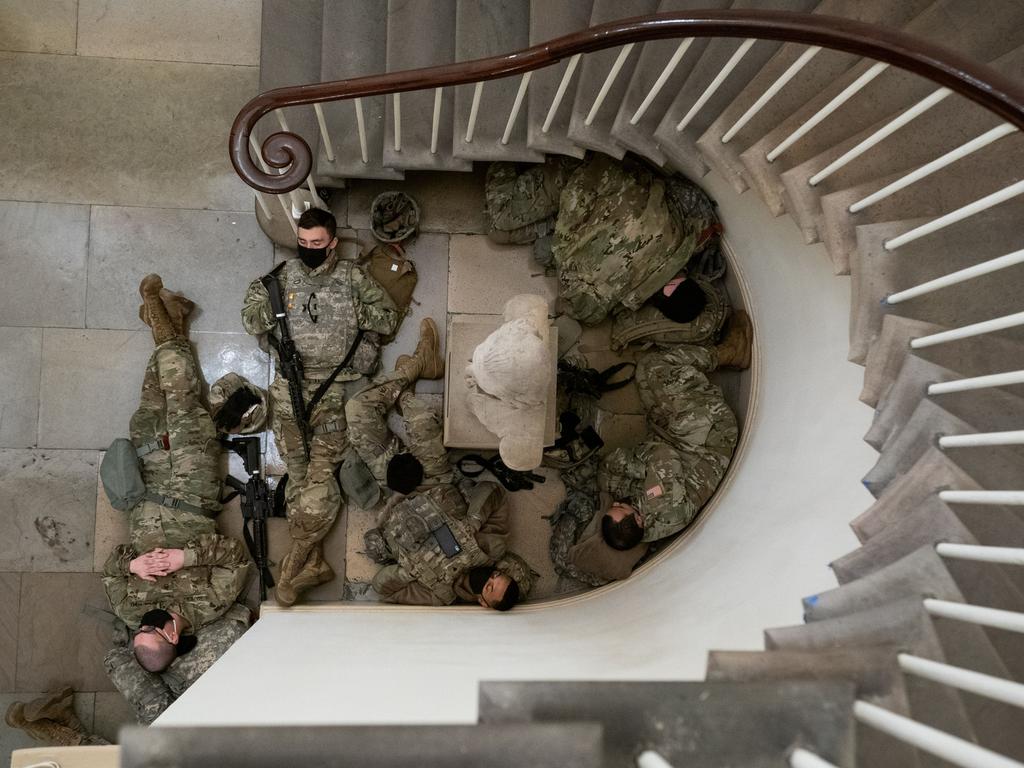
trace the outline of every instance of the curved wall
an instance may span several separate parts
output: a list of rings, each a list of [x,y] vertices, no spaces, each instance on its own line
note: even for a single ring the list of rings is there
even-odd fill
[[[498,614],[473,608],[404,608],[352,603],[286,611],[265,608],[263,617],[220,661],[158,720],[158,725],[476,722],[476,686],[480,679],[701,679],[708,649],[760,649],[762,628],[801,622],[800,598],[835,585],[827,562],[857,546],[847,522],[872,502],[859,480],[877,457],[861,439],[874,412],[858,401],[863,369],[846,361],[850,278],[835,276],[821,246],[804,246],[796,226],[787,218],[773,219],[754,193],[738,195],[715,173],[701,182],[719,204],[733,261],[746,284],[745,302],[755,322],[756,349],[752,399],[738,458],[714,501],[695,528],[674,544],[672,550],[626,581],[581,596]]]

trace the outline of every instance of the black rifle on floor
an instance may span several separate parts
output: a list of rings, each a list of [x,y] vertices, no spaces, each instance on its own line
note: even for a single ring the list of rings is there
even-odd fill
[[[242,458],[244,468],[250,478],[244,483],[229,474],[225,479],[226,484],[236,492],[223,500],[228,502],[236,495],[240,496],[243,521],[243,537],[256,565],[259,578],[260,601],[266,600],[268,587],[274,587],[274,581],[270,571],[267,530],[267,520],[271,517],[284,515],[275,509],[274,496],[270,491],[262,472],[260,437],[248,436],[223,441],[224,445]]]
[[[303,394],[303,385],[304,373],[302,361],[291,336],[283,301],[282,289],[277,277],[277,268],[260,279],[268,292],[272,311],[276,319],[279,338],[267,333],[267,340],[277,353],[281,373],[287,379],[290,401],[293,415],[299,430],[305,456],[308,462],[310,455],[310,439],[311,431]]]

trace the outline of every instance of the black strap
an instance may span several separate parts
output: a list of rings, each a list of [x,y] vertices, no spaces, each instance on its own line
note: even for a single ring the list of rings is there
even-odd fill
[[[636,363],[626,361],[611,366],[598,373],[600,392],[605,393],[617,390],[625,386],[635,378]],[[608,382],[613,376],[628,367],[632,367],[632,371],[629,376],[620,381],[614,382]]]
[[[358,329],[355,337],[349,349],[341,363],[334,369],[328,378],[321,383],[306,406],[306,414],[307,420],[311,418],[315,407],[326,393],[342,370],[348,366],[363,338],[364,334],[364,329]]]

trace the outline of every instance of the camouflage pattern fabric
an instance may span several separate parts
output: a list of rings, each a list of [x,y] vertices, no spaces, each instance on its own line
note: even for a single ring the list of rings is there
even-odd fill
[[[104,659],[104,667],[113,684],[131,706],[139,722],[148,726],[175,700],[208,670],[249,627],[249,610],[236,602],[223,617],[196,631],[197,645],[191,652],[175,659],[165,671],[159,674],[147,672],[138,664],[128,643],[129,633],[123,630],[121,642],[108,651]]]
[[[519,555],[513,552],[509,551],[495,563],[495,569],[501,573],[506,575],[516,582],[520,592],[520,601],[525,600],[528,596],[539,574]]]
[[[210,386],[208,398],[210,415],[215,418],[220,410],[237,390],[246,389],[260,401],[243,418],[237,429],[236,434],[258,434],[265,430],[267,413],[267,393],[244,377],[234,372],[228,372],[222,376]]]
[[[561,476],[566,488],[566,497],[559,505],[550,519],[552,530],[549,546],[549,553],[556,573],[594,587],[605,585],[610,581],[579,570],[571,560],[570,551],[592,520],[598,509],[599,499],[597,480],[599,460],[595,457],[590,460],[563,472]]]
[[[598,476],[598,487],[614,499],[629,498],[644,520],[644,541],[654,541],[675,533],[688,525],[715,491],[728,466],[738,438],[736,417],[725,402],[720,388],[708,381],[705,374],[717,368],[717,351],[715,347],[683,346],[647,354],[639,360],[636,376],[637,387],[653,435],[633,448],[615,450],[605,458]]]
[[[129,546],[121,545],[115,548],[105,563],[102,579],[108,599],[115,614],[129,627],[137,628],[142,617],[148,610],[160,608],[181,614],[197,630],[222,616],[242,592],[252,574],[251,561],[244,544],[239,540],[212,533],[205,533],[191,539],[184,547],[185,565],[180,570],[152,581],[146,581],[129,572],[129,562],[141,553]]]
[[[698,277],[691,277],[703,290],[707,298],[707,302],[701,314],[688,323],[680,323],[670,320],[657,307],[647,304],[635,311],[621,308],[614,313],[611,334],[611,349],[619,350],[631,343],[651,343],[661,346],[684,344],[714,344],[731,311],[729,300],[721,283],[708,281]]]
[[[142,463],[142,474],[148,490],[208,510],[212,516],[220,511],[221,474],[220,469],[221,448],[217,440],[216,428],[201,398],[201,379],[190,343],[185,339],[177,338],[159,345],[153,352],[145,371],[139,405],[130,420],[130,437],[137,448],[168,435],[170,450],[157,450],[144,455]]]
[[[572,172],[580,165],[580,161],[572,158],[550,155],[543,165],[530,165],[502,162],[490,163],[485,183],[485,213],[488,235],[494,242],[524,244],[552,235],[555,229],[555,218],[558,211],[560,193]]]
[[[635,310],[684,267],[695,251],[704,244],[714,220],[712,205],[697,187],[682,179],[667,180],[636,160],[617,161],[605,155],[595,155],[573,173],[561,194],[552,254],[559,281],[559,293],[568,314],[586,325],[600,323],[618,303]]]

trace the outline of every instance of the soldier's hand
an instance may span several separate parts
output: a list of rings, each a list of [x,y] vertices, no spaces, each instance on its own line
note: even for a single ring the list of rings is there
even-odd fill
[[[167,549],[162,551],[166,558],[165,562],[167,573],[172,573],[177,571],[184,567],[185,553],[183,549]]]
[[[155,550],[134,558],[129,565],[129,571],[133,574],[144,580],[152,582],[156,580],[156,577],[166,575],[170,572],[168,569],[168,559],[162,550]]]

